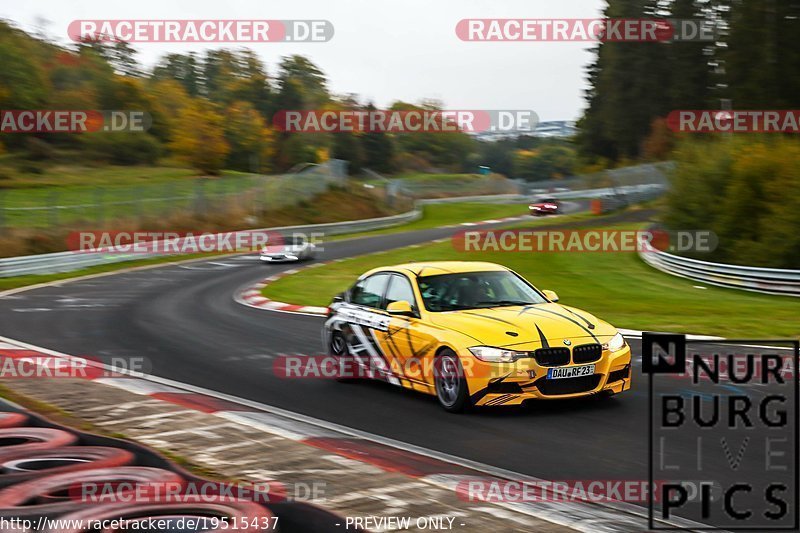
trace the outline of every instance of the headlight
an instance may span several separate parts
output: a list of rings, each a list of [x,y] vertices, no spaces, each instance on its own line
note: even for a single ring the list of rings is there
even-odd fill
[[[481,346],[468,348],[470,352],[481,361],[498,363],[505,362],[512,362],[522,355],[522,353],[511,350],[507,350],[495,347]]]
[[[611,338],[607,343],[603,344],[604,349],[612,352],[617,351],[621,349],[625,346],[625,342],[624,338],[620,333],[616,333],[616,335]]]

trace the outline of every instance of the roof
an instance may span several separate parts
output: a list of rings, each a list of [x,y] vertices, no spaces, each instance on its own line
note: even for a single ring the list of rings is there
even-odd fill
[[[509,270],[505,267],[494,263],[474,261],[420,261],[376,268],[366,273],[369,274],[380,271],[404,271],[411,272],[418,276],[457,273],[485,271],[496,271]]]

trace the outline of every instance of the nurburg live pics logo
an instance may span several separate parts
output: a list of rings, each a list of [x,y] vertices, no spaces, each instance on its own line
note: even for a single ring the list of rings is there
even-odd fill
[[[700,483],[671,482],[659,485],[657,494],[648,494],[649,530],[797,531],[800,526],[798,511],[800,488],[798,441],[798,403],[800,399],[797,373],[800,340],[687,340],[684,335],[644,333],[642,339],[642,370],[648,377],[649,435],[649,484],[655,479],[692,479]]]

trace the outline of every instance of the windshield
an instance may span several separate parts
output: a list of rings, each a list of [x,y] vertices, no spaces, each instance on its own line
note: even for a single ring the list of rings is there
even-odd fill
[[[284,246],[300,246],[304,244],[306,240],[301,236],[293,235],[284,237]]]
[[[546,303],[545,298],[518,276],[510,271],[488,271],[438,275],[421,277],[417,280],[425,308],[430,311],[444,311]]]

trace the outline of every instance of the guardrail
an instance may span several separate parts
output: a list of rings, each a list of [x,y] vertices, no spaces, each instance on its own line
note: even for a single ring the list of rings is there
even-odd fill
[[[663,272],[674,275],[718,286],[771,294],[776,294],[800,297],[800,270],[779,269],[752,267],[710,262],[677,256],[655,249],[645,239],[640,239],[639,254],[642,260],[649,265]]]

